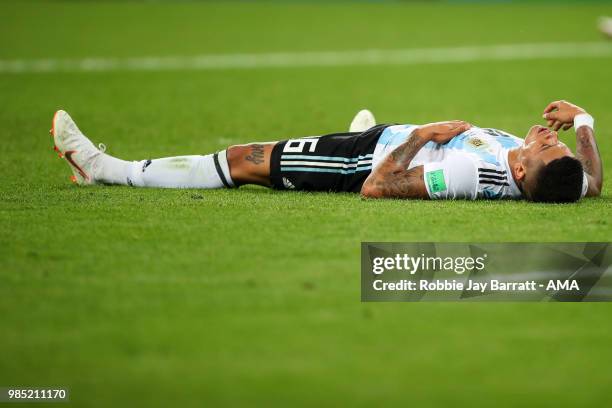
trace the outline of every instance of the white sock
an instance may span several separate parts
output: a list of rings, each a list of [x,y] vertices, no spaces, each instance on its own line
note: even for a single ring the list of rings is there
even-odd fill
[[[95,170],[94,178],[99,181],[105,184],[111,184],[128,185],[128,177],[131,171],[132,162],[121,160],[102,152],[102,155],[96,159],[98,160]]]
[[[95,178],[105,183],[129,185],[139,187],[186,188],[201,188],[206,189],[235,187],[231,178],[225,150],[218,153],[201,156],[182,156],[156,159],[137,162],[126,162],[105,154],[102,158],[100,175]]]

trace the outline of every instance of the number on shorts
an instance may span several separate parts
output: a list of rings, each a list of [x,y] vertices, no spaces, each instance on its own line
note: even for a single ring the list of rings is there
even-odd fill
[[[285,145],[283,149],[283,153],[302,153],[304,150],[304,148],[308,143],[309,147],[308,151],[312,153],[315,151],[316,146],[319,139],[317,138],[303,138],[299,139],[288,140]]]

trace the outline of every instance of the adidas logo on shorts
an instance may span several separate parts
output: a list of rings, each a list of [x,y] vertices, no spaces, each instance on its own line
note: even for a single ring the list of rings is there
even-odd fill
[[[287,178],[286,177],[282,177],[283,184],[285,188],[290,189],[295,189],[295,187],[291,181]]]

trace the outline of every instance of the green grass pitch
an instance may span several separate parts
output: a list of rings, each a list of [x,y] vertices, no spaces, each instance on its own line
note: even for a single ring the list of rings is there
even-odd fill
[[[359,255],[360,241],[610,241],[612,159],[610,92],[611,58],[573,58],[402,66],[308,67],[193,71],[0,74],[0,386],[68,386],[73,406],[230,406],[234,405],[469,406],[604,406],[610,402],[612,347],[611,304],[360,304]],[[357,195],[274,192],[252,186],[231,191],[166,190],[107,187],[78,188],[69,182],[69,168],[55,156],[48,131],[54,109],[65,108],[93,141],[106,143],[109,153],[128,159],[207,153],[234,143],[272,140],[342,131],[359,108],[370,107],[380,122],[416,122],[463,119],[523,136],[549,101],[560,98],[577,102],[593,113],[606,176],[603,196],[573,205],[537,205],[520,202],[477,202],[363,201]],[[316,2],[145,3],[131,2],[1,2],[0,7],[0,60],[57,58],[175,56],[206,54],[416,48],[525,43],[603,41],[594,28],[597,16],[612,15],[612,6],[603,3],[519,4]],[[573,147],[573,131],[563,137]]]

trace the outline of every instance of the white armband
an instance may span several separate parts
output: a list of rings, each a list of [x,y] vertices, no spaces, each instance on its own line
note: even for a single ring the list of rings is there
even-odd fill
[[[587,113],[583,113],[575,116],[574,121],[574,127],[576,131],[581,127],[583,126],[587,126],[588,127],[592,130],[594,130],[594,118],[590,115]]]
[[[583,180],[581,194],[581,198],[583,198],[585,197],[588,190],[588,178],[586,172],[583,171]]]

